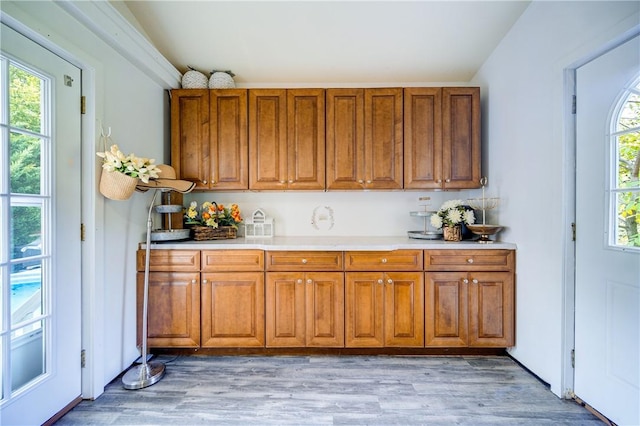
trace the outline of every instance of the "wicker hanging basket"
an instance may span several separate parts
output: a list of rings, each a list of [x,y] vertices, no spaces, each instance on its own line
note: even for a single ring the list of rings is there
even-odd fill
[[[117,171],[108,171],[103,168],[102,171],[99,188],[101,194],[110,199],[120,201],[129,199],[134,192],[138,181],[138,179]]]

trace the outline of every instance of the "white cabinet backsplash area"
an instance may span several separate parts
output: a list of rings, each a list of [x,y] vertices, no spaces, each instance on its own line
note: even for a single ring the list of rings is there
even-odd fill
[[[244,218],[248,218],[257,208],[263,209],[266,215],[274,219],[275,236],[404,236],[409,230],[421,230],[424,225],[422,218],[409,216],[411,211],[423,210],[425,201],[420,201],[419,197],[430,197],[428,210],[437,210],[444,201],[454,199],[464,200],[480,196],[480,190],[435,192],[408,191],[316,192],[291,191],[287,192],[204,192],[186,194],[183,199],[186,207],[193,199],[200,204],[205,201],[212,201],[226,205],[237,202]],[[488,212],[487,223],[494,219]]]

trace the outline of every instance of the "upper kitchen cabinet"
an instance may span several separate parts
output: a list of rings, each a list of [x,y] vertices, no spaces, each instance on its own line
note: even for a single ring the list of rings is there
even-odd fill
[[[404,189],[466,189],[479,187],[481,154],[480,129],[480,93],[478,87],[463,87],[437,88],[404,88]]]
[[[248,190],[247,91],[244,89],[221,89],[207,90],[181,89],[172,91],[171,109],[172,143],[172,165],[176,171],[178,178],[195,182],[197,190]]]
[[[321,190],[325,188],[325,89],[249,89],[249,150],[250,154],[249,175],[249,190]]]
[[[327,89],[327,133],[326,137],[327,155],[327,189],[403,189],[403,93],[401,88],[372,88],[370,89]]]

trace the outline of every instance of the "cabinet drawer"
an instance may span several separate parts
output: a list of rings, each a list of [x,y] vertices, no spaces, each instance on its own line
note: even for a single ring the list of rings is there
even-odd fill
[[[227,271],[264,271],[264,252],[261,250],[206,250],[201,253],[202,259],[202,271],[206,272]]]
[[[422,250],[396,250],[394,251],[350,251],[345,253],[345,270],[350,271],[398,271],[423,270],[423,255]]]
[[[514,269],[515,257],[514,251],[510,250],[425,250],[424,255],[424,260],[425,270],[430,271],[510,271]]]
[[[266,269],[269,271],[341,271],[343,267],[343,253],[339,251],[334,252],[314,251],[268,251],[266,254]]]
[[[200,271],[200,250],[150,250],[149,271],[177,272]],[[137,262],[137,271],[145,271],[145,250],[138,250],[136,258]]]

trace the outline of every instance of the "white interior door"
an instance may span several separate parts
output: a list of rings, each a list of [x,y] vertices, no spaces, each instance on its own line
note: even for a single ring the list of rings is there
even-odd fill
[[[576,147],[576,227],[575,372],[574,391],[576,395],[619,425],[640,425],[640,313],[640,238],[637,233],[640,228],[640,185],[635,168],[640,165],[640,85],[640,36],[578,68],[576,74],[577,89]]]
[[[70,403],[79,399],[81,392],[81,265],[80,259],[81,141],[80,105],[81,85],[81,70],[2,24],[1,28],[0,77],[0,163],[0,298],[2,305],[0,336],[2,371],[2,392],[0,402],[0,425],[42,424]]]

